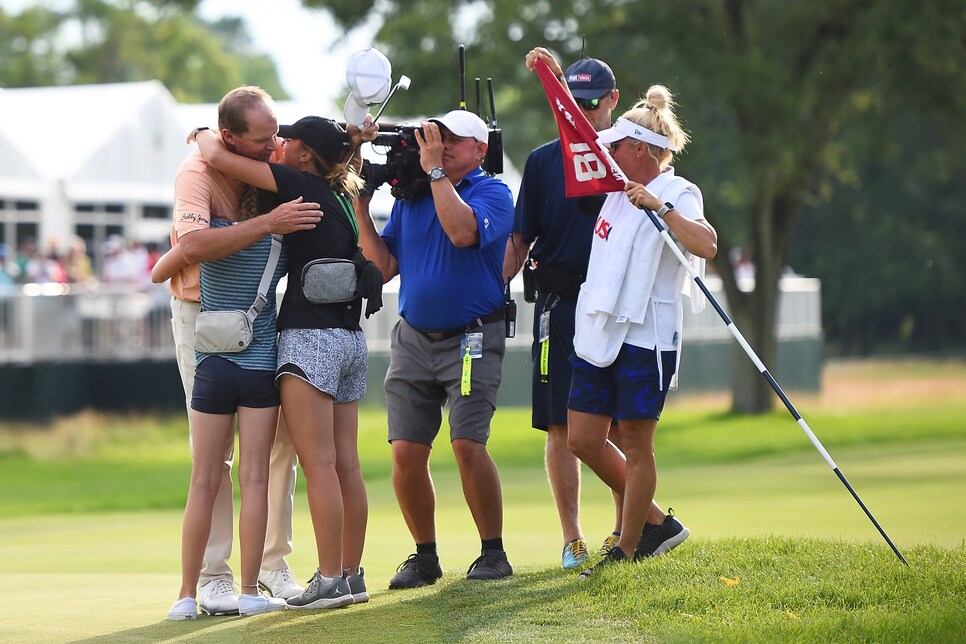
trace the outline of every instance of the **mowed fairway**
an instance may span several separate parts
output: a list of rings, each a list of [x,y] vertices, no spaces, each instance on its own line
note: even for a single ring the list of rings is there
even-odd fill
[[[693,536],[669,557],[630,566],[617,577],[581,584],[559,569],[560,529],[542,466],[543,435],[529,428],[528,410],[498,410],[491,444],[504,484],[506,547],[518,573],[508,582],[478,585],[460,580],[480,548],[447,444],[438,445],[433,462],[439,502],[438,533],[444,580],[434,588],[393,594],[386,590],[388,579],[413,547],[394,500],[382,411],[365,411],[361,431],[364,468],[369,486],[370,522],[365,561],[371,604],[330,613],[292,613],[251,618],[206,618],[188,625],[163,621],[179,585],[180,523],[189,467],[183,419],[79,417],[42,431],[13,427],[0,434],[0,642],[121,641],[314,641],[351,638],[363,641],[608,640],[623,634],[633,639],[819,639],[821,633],[881,640],[933,638],[963,631],[966,590],[966,364],[959,363],[831,365],[821,397],[792,396],[794,402],[877,519],[911,563],[909,570],[899,563],[855,502],[784,409],[755,419],[729,416],[725,398],[679,398],[668,408],[658,434],[659,502],[673,507]],[[586,470],[581,523],[594,548],[614,524],[610,493]],[[302,489],[296,499],[295,551],[289,560],[298,577],[307,578],[315,568],[315,548]],[[939,607],[930,631],[901,616],[915,610],[904,593]],[[604,587],[645,603],[626,606],[607,597]],[[743,592],[750,595],[722,614],[722,606]],[[798,587],[799,605],[782,594]],[[487,605],[506,614],[500,622],[488,613]],[[751,610],[764,601],[767,611]]]

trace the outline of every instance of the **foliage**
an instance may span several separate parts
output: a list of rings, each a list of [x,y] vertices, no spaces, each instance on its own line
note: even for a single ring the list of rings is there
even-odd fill
[[[182,102],[214,102],[230,89],[241,84],[258,84],[278,98],[285,98],[274,65],[268,57],[252,50],[243,22],[229,19],[207,24],[194,14],[195,0],[77,0],[62,12],[39,6],[30,7],[15,15],[7,15],[0,8],[0,53],[4,62],[0,67],[0,85],[8,87],[119,82],[158,79]]]
[[[469,76],[494,76],[506,149],[518,167],[529,149],[555,134],[537,81],[523,69],[523,55],[534,45],[554,49],[565,64],[580,55],[582,34],[587,36],[587,54],[607,60],[616,71],[625,108],[653,82],[662,82],[673,91],[694,141],[677,166],[704,189],[707,216],[719,231],[719,254],[714,264],[723,278],[731,314],[766,366],[775,366],[775,322],[778,278],[790,261],[798,217],[804,211],[817,229],[813,248],[794,254],[799,264],[833,280],[839,276],[823,266],[816,251],[835,247],[835,266],[860,247],[865,264],[878,261],[874,237],[857,246],[825,232],[838,224],[825,207],[831,197],[854,191],[856,185],[895,186],[907,168],[877,164],[873,146],[861,144],[876,135],[879,118],[917,134],[939,115],[956,113],[966,95],[961,69],[966,65],[966,10],[955,0],[931,0],[921,3],[862,0],[775,3],[758,0],[694,0],[684,3],[636,3],[619,0],[474,1],[450,3],[437,0],[366,2],[303,0],[306,6],[327,8],[344,25],[351,28],[367,18],[382,24],[376,37],[398,69],[413,78],[413,90],[398,99],[393,111],[409,114],[438,113],[456,104],[456,42],[467,43]],[[901,291],[885,280],[859,290],[830,285],[825,309],[842,306],[825,318],[834,339],[859,336],[870,321],[889,313],[899,324],[886,324],[861,347],[847,341],[841,347],[864,349],[900,332],[910,315],[895,315],[897,306],[909,307],[909,295],[923,288],[905,273]],[[735,410],[761,411],[770,407],[774,394],[743,354],[733,390]],[[923,315],[918,308],[912,316],[921,338],[940,331],[946,343],[966,340],[962,315]],[[738,289],[727,254],[734,247],[748,248],[756,267],[756,288],[748,294]],[[934,266],[960,267],[955,250],[936,243],[927,250]],[[963,191],[943,183],[941,210],[954,210]],[[913,190],[931,177],[924,167],[917,167],[900,187]],[[958,158],[957,137],[947,136],[935,158]],[[904,232],[890,225],[903,214],[894,210],[879,237]],[[879,210],[866,198],[853,215]],[[960,230],[948,224],[937,226],[936,237]],[[876,298],[891,300],[889,307],[875,306]],[[865,234],[866,225],[855,224],[855,234]],[[921,298],[932,302],[939,288]],[[915,191],[898,201],[914,200]],[[960,286],[954,279],[943,285]]]
[[[952,141],[966,140],[966,123],[962,118],[966,94],[943,98],[933,89],[910,81],[873,108],[871,101],[858,97],[867,107],[847,121],[842,142],[834,152],[835,160],[822,176],[815,194],[822,196],[808,201],[803,210],[790,260],[798,271],[823,279],[823,326],[837,353],[866,354],[876,351],[937,351],[963,345],[966,335],[966,311],[961,304],[966,288],[966,254],[962,253],[960,241],[966,234],[966,218],[962,216],[963,188],[958,178],[966,174],[966,157]],[[952,78],[943,84],[945,88],[959,87]]]

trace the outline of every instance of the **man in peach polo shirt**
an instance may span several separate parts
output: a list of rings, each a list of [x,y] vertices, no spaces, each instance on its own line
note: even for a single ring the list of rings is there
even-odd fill
[[[170,279],[172,322],[177,360],[189,411],[195,372],[195,326],[200,307],[200,262],[214,260],[231,255],[269,234],[282,234],[314,228],[321,216],[318,203],[302,203],[298,200],[282,204],[267,214],[240,221],[241,201],[247,186],[209,167],[198,151],[182,163],[176,179],[172,244],[177,243],[190,264]],[[297,459],[288,434],[281,419],[271,458],[268,529],[259,583],[275,596],[285,599],[299,595],[303,590],[296,582],[284,558],[292,549],[292,511]],[[232,488],[230,473],[233,456],[233,441],[226,446],[224,475],[213,511],[211,529],[200,579],[199,607],[209,615],[237,614],[238,600],[228,559],[232,549],[233,526]],[[278,128],[271,97],[258,87],[240,87],[228,93],[218,105],[218,126],[224,143],[235,152],[257,160],[268,161],[278,146],[276,136]],[[231,227],[210,228],[211,217],[239,222]]]

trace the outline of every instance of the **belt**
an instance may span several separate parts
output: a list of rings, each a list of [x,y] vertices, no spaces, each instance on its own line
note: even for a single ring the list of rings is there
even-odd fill
[[[412,327],[421,333],[431,340],[436,341],[440,341],[452,338],[462,334],[470,332],[487,324],[503,321],[505,318],[504,307],[501,308],[489,314],[476,319],[467,324],[462,327],[444,331],[428,331]]]

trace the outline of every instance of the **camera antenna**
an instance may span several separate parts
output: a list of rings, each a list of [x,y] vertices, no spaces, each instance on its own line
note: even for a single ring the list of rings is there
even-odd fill
[[[582,41],[580,54],[579,59],[581,59],[585,58],[586,35],[587,34],[582,34]]]
[[[481,114],[481,80],[478,76],[475,79],[475,112],[479,117]]]
[[[497,126],[497,118],[494,97],[493,79],[489,77],[487,79],[487,84],[489,101],[491,120],[491,127],[496,128]]]
[[[460,43],[458,47],[459,69],[460,98],[459,109],[466,110],[465,78],[465,46]]]

